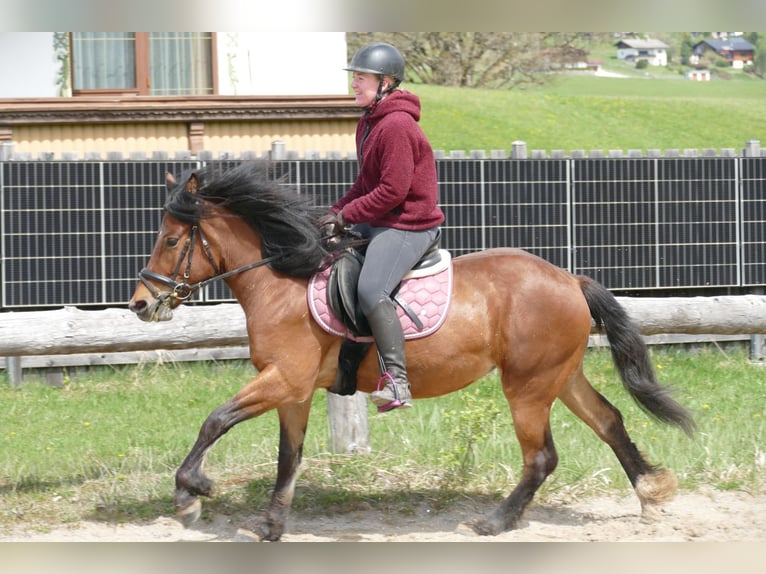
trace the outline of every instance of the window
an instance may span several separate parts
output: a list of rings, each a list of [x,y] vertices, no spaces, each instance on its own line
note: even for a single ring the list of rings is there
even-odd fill
[[[126,93],[142,95],[210,95],[216,93],[214,33],[184,32],[72,32],[71,37],[73,95],[85,95],[103,93]]]

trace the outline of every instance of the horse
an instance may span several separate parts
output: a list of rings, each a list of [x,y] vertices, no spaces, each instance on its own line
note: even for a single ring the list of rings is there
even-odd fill
[[[171,320],[174,309],[211,281],[224,280],[244,310],[251,362],[258,372],[230,399],[213,410],[201,426],[196,441],[176,472],[174,502],[177,519],[188,526],[201,516],[201,497],[211,497],[213,483],[202,470],[207,453],[217,440],[237,424],[276,408],[279,422],[279,444],[275,487],[267,507],[244,525],[261,540],[277,541],[282,537],[294,494],[313,395],[318,389],[333,390],[343,337],[323,330],[309,312],[306,294],[309,279],[332,262],[335,251],[316,223],[325,210],[280,178],[266,160],[251,160],[225,171],[209,167],[165,178],[169,191],[155,244],[128,306],[143,321]],[[414,401],[458,391],[497,369],[521,449],[523,470],[516,485],[495,510],[465,523],[478,535],[493,536],[514,528],[543,481],[555,470],[558,460],[550,424],[551,406],[557,398],[612,448],[640,501],[642,521],[656,519],[660,506],[672,497],[678,484],[672,471],[650,464],[632,441],[618,409],[592,387],[582,368],[591,329],[604,331],[624,388],[642,409],[659,422],[673,425],[692,435],[696,424],[690,413],[673,398],[671,389],[657,381],[644,340],[634,323],[612,293],[592,278],[576,275],[523,250],[503,246],[454,257],[452,296],[447,318],[435,333],[405,343],[405,353]],[[357,385],[362,393],[374,390],[379,375],[376,354],[370,350],[358,366]]]

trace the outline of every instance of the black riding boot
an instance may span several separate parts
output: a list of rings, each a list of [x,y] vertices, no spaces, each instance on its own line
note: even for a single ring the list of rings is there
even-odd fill
[[[392,301],[383,300],[377,303],[367,317],[382,363],[381,369],[382,375],[378,385],[378,389],[371,394],[371,400],[378,408],[378,412],[383,412],[396,408],[408,408],[412,406],[412,397],[405,367],[404,344],[404,337],[399,319]],[[385,386],[380,387],[385,381]]]
[[[339,354],[338,369],[335,380],[332,385],[328,390],[336,394],[343,395],[353,395],[357,389],[357,372],[360,365],[372,344],[365,342],[358,342],[350,339],[346,339],[342,342]]]

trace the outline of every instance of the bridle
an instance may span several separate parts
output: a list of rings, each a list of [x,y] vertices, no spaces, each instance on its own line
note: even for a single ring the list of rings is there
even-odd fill
[[[271,256],[227,272],[222,273],[212,254],[209,244],[199,224],[193,224],[171,278],[144,268],[138,274],[140,280],[155,298],[162,304],[171,305],[173,301],[183,302],[189,299],[198,291],[214,281],[222,280],[237,274],[268,264],[277,259],[277,256]],[[197,236],[214,271],[215,275],[208,279],[192,284],[189,280]],[[160,292],[151,282],[159,283],[172,289],[168,292]],[[186,266],[183,272],[182,281],[178,281],[174,278],[179,276],[185,259]]]

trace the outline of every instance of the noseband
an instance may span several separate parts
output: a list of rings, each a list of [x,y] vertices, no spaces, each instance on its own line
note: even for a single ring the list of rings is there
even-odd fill
[[[268,257],[225,273],[221,273],[218,265],[213,257],[209,244],[205,237],[201,227],[197,223],[191,227],[187,240],[171,277],[166,276],[144,268],[138,274],[140,280],[150,292],[154,298],[165,304],[169,304],[174,300],[183,302],[189,299],[198,291],[210,283],[218,280],[222,280],[245,271],[265,265],[275,260],[276,256]],[[210,278],[191,285],[189,280],[196,241],[197,236],[214,271],[215,275]],[[159,283],[171,288],[170,292],[161,293],[151,282]],[[174,278],[179,276],[184,259],[186,263],[181,282]]]

